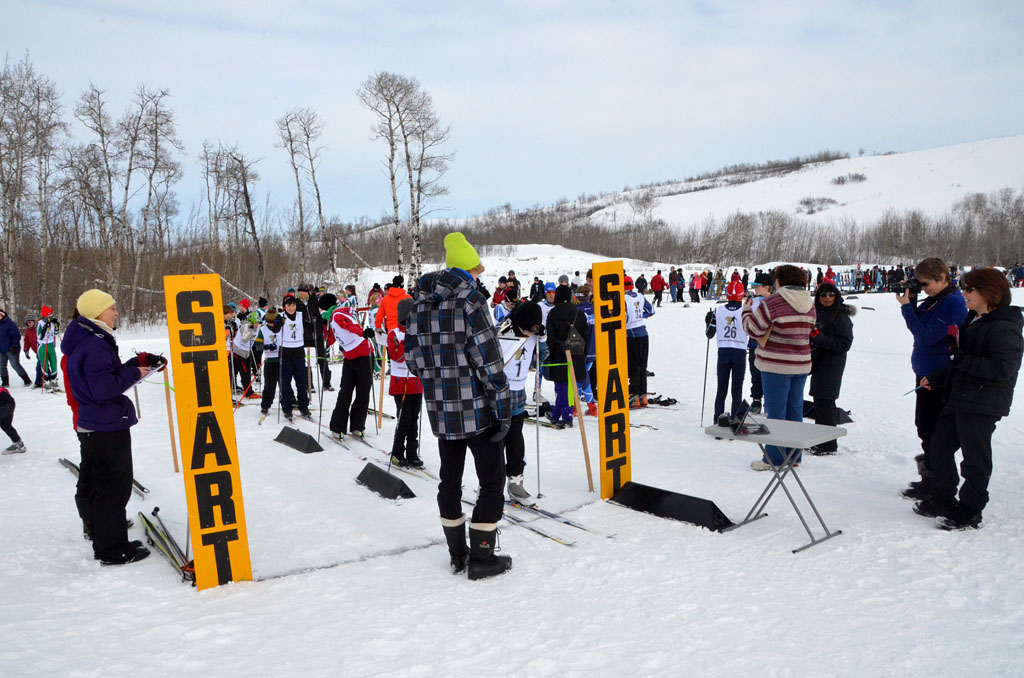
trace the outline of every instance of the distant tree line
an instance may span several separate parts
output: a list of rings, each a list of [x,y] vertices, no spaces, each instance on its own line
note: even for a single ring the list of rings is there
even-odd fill
[[[272,203],[259,189],[259,162],[233,141],[206,140],[193,158],[205,187],[199,203],[183,208],[176,192],[188,156],[179,136],[169,90],[138,86],[118,113],[108,92],[91,83],[67,114],[56,83],[37,70],[27,55],[18,62],[5,57],[0,70],[0,304],[16,317],[47,303],[66,319],[78,294],[92,286],[107,289],[115,296],[124,319],[147,320],[161,315],[163,275],[215,271],[249,295],[271,296],[307,277],[308,282],[346,283],[350,280],[330,280],[330,271],[386,264],[415,272],[421,267],[420,228],[430,202],[448,191],[441,181],[453,152],[445,150],[451,131],[438,117],[430,96],[415,79],[388,73],[373,74],[355,94],[377,118],[372,131],[386,142],[394,208],[386,221],[346,223],[328,215],[317,172],[323,160],[323,120],[315,111],[297,106],[276,120],[277,142],[295,177],[294,201],[283,206]],[[394,246],[411,235],[410,256]],[[393,116],[393,127],[381,121],[379,107]],[[373,228],[373,240],[359,236]]]

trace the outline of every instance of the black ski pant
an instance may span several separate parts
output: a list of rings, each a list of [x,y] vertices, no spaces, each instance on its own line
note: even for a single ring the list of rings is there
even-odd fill
[[[398,417],[392,448],[392,454],[399,459],[405,459],[411,462],[419,459],[418,450],[418,426],[423,397],[421,393],[394,395]]]
[[[244,357],[232,352],[233,376],[233,384],[240,374],[240,380],[241,384],[240,388],[248,395],[251,391],[250,387],[253,381],[251,361],[251,357]]]
[[[748,348],[748,361],[751,377],[751,400],[763,400],[763,388],[761,378],[761,371],[757,368],[755,363],[756,359],[756,348]]]
[[[826,399],[817,397],[813,397],[813,410],[812,415],[816,424],[830,426],[834,427],[838,425],[838,411],[835,399]],[[817,445],[818,450],[835,452],[838,448],[836,439]]]
[[[278,358],[268,358],[264,365],[261,405],[261,410],[269,410],[273,403],[278,388],[281,369],[281,364]]]
[[[290,416],[295,404],[296,396],[292,390],[292,382],[294,381],[300,411],[308,411],[309,403],[306,368],[304,354],[302,348],[285,348],[281,350],[281,371],[280,375],[281,401],[281,407],[284,414]]]
[[[627,336],[627,361],[629,381],[629,395],[644,396],[647,392],[647,370],[649,347],[649,337],[645,335],[636,337]]]
[[[931,437],[927,460],[932,473],[933,496],[937,502],[953,501],[960,479],[956,471],[955,452],[960,448],[963,458],[959,468],[964,481],[959,493],[959,501],[965,508],[981,513],[987,504],[989,496],[987,490],[993,467],[991,441],[999,416],[958,412],[947,406],[941,412]]]
[[[440,460],[440,480],[437,498],[440,515],[443,519],[457,520],[463,515],[462,492],[462,483],[467,447],[472,454],[479,486],[479,495],[471,517],[472,523],[497,523],[503,515],[504,501],[505,466],[502,442],[489,440],[496,431],[496,427],[492,427],[470,438],[451,440],[438,438]]]
[[[655,306],[660,307],[662,302],[662,294],[663,294],[662,290],[657,290],[653,292],[654,296],[653,302]]]
[[[132,491],[133,467],[130,429],[120,431],[77,433],[81,444],[82,470],[79,480],[79,492],[82,493],[83,478],[88,490],[87,500],[84,496],[86,515],[82,519],[91,525],[94,554],[100,557],[112,554],[124,548],[128,544],[125,510]]]
[[[344,434],[350,431],[364,431],[373,379],[372,376],[373,370],[370,356],[361,356],[354,358],[346,358],[343,366],[337,401],[330,420],[330,428],[332,432]],[[356,396],[353,400],[353,390]]]
[[[525,469],[525,440],[523,434],[524,422],[526,415],[525,411],[512,417],[510,428],[503,441],[505,457],[506,477],[511,478],[523,474]]]
[[[731,400],[730,415],[734,416],[738,413],[742,398],[742,390],[745,373],[745,366],[746,350],[736,348],[719,348],[717,354],[717,375],[718,381],[714,407],[714,417],[715,421],[725,410],[725,401],[731,382]]]
[[[915,417],[915,424],[925,458],[925,465],[930,471],[928,452],[935,427],[939,416],[943,409],[945,402],[943,389],[929,389],[919,388],[916,392]],[[923,376],[916,376],[915,385],[920,387]]]
[[[316,342],[315,350],[318,369],[321,371],[322,389],[325,389],[331,386],[331,374],[327,358],[327,348],[322,336],[318,336]]]
[[[16,404],[11,398],[11,402],[0,405],[0,429],[10,437],[13,443],[17,443],[21,440],[19,434],[13,426],[13,420]]]

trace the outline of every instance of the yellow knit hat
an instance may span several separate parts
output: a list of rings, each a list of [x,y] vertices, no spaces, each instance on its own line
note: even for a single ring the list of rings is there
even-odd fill
[[[463,234],[459,232],[453,232],[444,237],[444,245],[446,253],[446,267],[450,268],[454,267],[468,271],[476,267],[480,264],[480,258],[476,251],[468,242]]]
[[[76,302],[76,306],[80,315],[88,319],[95,319],[106,310],[116,304],[115,300],[110,294],[98,289],[90,289],[81,295]]]

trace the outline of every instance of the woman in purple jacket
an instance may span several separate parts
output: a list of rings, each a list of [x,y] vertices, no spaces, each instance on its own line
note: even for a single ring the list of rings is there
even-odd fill
[[[62,353],[66,356],[67,384],[79,405],[76,429],[81,445],[83,479],[88,483],[88,496],[83,518],[93,538],[94,557],[107,565],[134,562],[148,556],[149,552],[140,541],[128,542],[125,510],[131,491],[133,472],[130,428],[138,421],[131,400],[123,393],[152,372],[163,369],[166,359],[144,352],[122,364],[114,337],[118,315],[114,300],[108,293],[93,288],[79,297],[76,306],[79,316],[69,323],[61,344]]]

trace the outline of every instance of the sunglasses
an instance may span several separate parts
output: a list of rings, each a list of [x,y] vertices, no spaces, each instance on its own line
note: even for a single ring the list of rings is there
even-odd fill
[[[977,288],[973,286],[960,284],[962,285],[960,285],[962,291],[965,293],[969,293],[974,292]]]
[[[836,296],[834,292],[823,292],[818,295],[820,297],[834,297]]]

